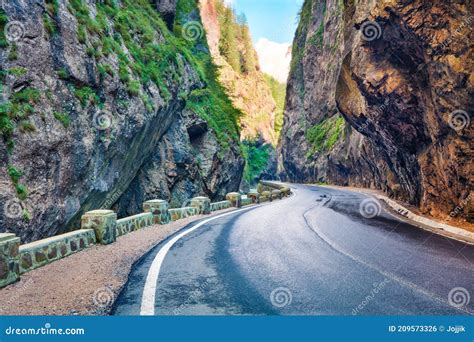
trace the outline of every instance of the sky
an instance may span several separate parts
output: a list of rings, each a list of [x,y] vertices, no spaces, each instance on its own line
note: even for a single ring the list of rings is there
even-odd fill
[[[291,59],[291,53],[289,53],[297,25],[297,15],[303,3],[303,0],[226,0],[227,4],[233,7],[238,14],[243,13],[246,15],[252,34],[253,41],[257,51],[262,71],[268,73],[276,78],[281,82],[286,82],[289,70],[289,66]]]

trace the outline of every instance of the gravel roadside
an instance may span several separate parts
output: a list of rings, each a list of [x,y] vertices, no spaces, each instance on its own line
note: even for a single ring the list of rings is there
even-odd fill
[[[85,250],[22,275],[20,281],[0,290],[0,315],[105,315],[109,313],[115,299],[127,281],[132,265],[143,255],[159,243],[189,224],[202,218],[224,213],[234,209],[227,209],[205,216],[197,216],[173,222],[166,225],[155,225],[139,230],[118,238],[116,242],[107,246],[95,245]]]

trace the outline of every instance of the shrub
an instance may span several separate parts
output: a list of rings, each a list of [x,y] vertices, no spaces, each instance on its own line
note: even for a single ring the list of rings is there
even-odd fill
[[[53,115],[58,121],[60,121],[62,125],[66,128],[68,128],[70,124],[71,120],[70,117],[67,113],[61,112],[54,112]]]
[[[318,124],[312,127],[307,131],[305,135],[307,140],[311,146],[311,148],[308,152],[307,157],[310,158],[314,154],[318,152],[322,152],[331,150],[339,139],[342,133],[344,128],[345,122],[344,118],[340,116],[334,116],[324,120]]]

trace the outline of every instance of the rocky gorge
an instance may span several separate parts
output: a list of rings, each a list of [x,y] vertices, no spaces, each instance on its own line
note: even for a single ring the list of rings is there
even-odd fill
[[[101,208],[113,208],[121,216],[137,213],[146,199],[165,198],[174,206],[180,206],[188,199],[196,195],[205,195],[218,200],[228,192],[238,190],[244,167],[238,122],[241,112],[235,108],[217,79],[204,32],[195,31],[201,20],[196,2],[191,0],[169,1],[128,0],[120,1],[49,0],[43,1],[5,1],[0,15],[2,96],[0,116],[0,208],[0,226],[2,231],[13,232],[25,242],[33,241],[77,228],[79,219],[85,211]]]
[[[242,111],[243,115],[240,119],[241,134],[246,162],[242,187],[248,189],[251,182],[254,186],[259,179],[274,179],[277,175],[276,171],[277,161],[275,148],[279,139],[278,120],[281,120],[282,111],[277,104],[278,98],[272,90],[272,82],[278,82],[274,80],[269,80],[270,76],[263,73],[260,68],[258,56],[253,45],[250,29],[244,14],[237,14],[224,0],[199,0],[199,6],[203,24],[213,60],[219,70],[219,80],[225,88],[235,107]]]
[[[472,178],[473,136],[472,121],[474,72],[472,36],[472,24],[474,20],[474,4],[469,1],[423,1],[387,0],[381,1],[305,0],[293,46],[293,58],[286,96],[285,120],[279,145],[279,171],[283,179],[296,182],[322,182],[382,190],[392,197],[415,205],[424,213],[443,219],[458,216],[472,221]]]

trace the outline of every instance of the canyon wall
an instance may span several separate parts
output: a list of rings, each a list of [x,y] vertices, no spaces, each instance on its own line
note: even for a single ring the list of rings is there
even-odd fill
[[[253,45],[250,29],[244,15],[237,13],[222,0],[201,0],[199,3],[202,20],[213,60],[218,68],[219,76],[219,81],[223,84],[235,107],[241,110],[243,114],[240,119],[241,135],[246,166],[244,173],[244,179],[241,187],[248,190],[250,185],[255,185],[261,179],[275,179],[277,175],[276,171],[277,167],[276,146],[279,134],[276,121],[281,119],[281,109],[278,108],[269,83],[269,76],[264,74],[260,69],[258,57]]]
[[[220,0],[200,0],[200,10],[204,27],[213,59],[219,70],[219,79],[225,87],[235,106],[241,110],[244,114],[241,121],[243,139],[251,139],[260,135],[266,142],[276,145],[277,139],[274,124],[276,105],[269,87],[259,66],[257,54],[253,46],[248,25],[239,21],[234,13],[236,50],[241,61],[247,58],[252,59],[251,67],[246,68],[243,62],[236,71],[222,52],[221,32],[223,23],[224,1]],[[243,30],[248,30],[244,35]]]
[[[146,199],[163,198],[178,206],[195,195],[207,195],[215,200],[223,198],[225,193],[238,190],[244,167],[238,123],[241,113],[233,105],[218,82],[205,36],[188,33],[189,24],[200,22],[199,11],[194,0],[169,1],[160,15],[161,2],[145,0],[123,1],[26,1],[6,1],[0,14],[2,98],[0,114],[0,232],[10,231],[21,237],[23,243],[50,236],[77,228],[79,218],[85,211],[101,208],[114,208],[121,216],[137,213]]]
[[[468,1],[411,1],[393,0],[375,1],[305,0],[293,46],[293,58],[288,87],[284,126],[279,145],[279,171],[285,179],[301,182],[327,182],[335,184],[381,189],[391,196],[420,207],[422,212],[446,219],[454,209],[462,204],[461,216],[468,217],[472,207],[472,199],[466,200],[473,187],[472,161],[473,133],[472,124],[474,70],[472,42],[473,3]]]

